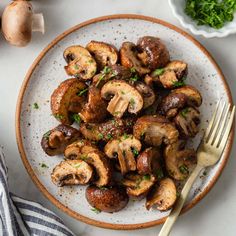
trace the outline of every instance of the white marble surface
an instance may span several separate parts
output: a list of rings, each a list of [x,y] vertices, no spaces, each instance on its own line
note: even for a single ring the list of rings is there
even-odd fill
[[[21,161],[16,144],[14,122],[15,124],[15,107],[19,90],[24,77],[28,69],[32,62],[43,48],[56,36],[70,27],[85,20],[99,16],[118,13],[133,13],[147,15],[157,17],[163,19],[179,26],[179,24],[172,14],[166,0],[72,0],[68,1],[64,0],[39,0],[33,2],[36,11],[41,11],[45,14],[46,28],[46,34],[42,36],[38,34],[34,35],[32,43],[27,48],[16,48],[9,46],[0,36],[0,69],[1,73],[0,78],[1,83],[0,90],[0,99],[1,103],[0,116],[0,144],[4,146],[9,172],[9,177],[10,187],[13,192],[26,198],[38,201],[61,216],[67,225],[78,235],[88,236],[93,235],[125,236],[140,235],[153,236],[158,234],[161,226],[137,231],[114,231],[102,229],[86,225],[75,220],[65,214],[52,205],[39,191],[32,182],[27,173]],[[230,159],[221,177],[211,192],[192,210],[180,217],[173,231],[172,235],[180,236],[199,235],[204,236],[219,235],[232,236],[236,235],[236,226],[235,222],[236,214],[236,183],[235,179],[236,167],[236,145],[234,145]],[[236,57],[236,34],[226,38],[220,39],[205,39],[201,37],[196,37],[212,54],[221,67],[227,79],[232,91],[235,101],[236,97],[236,90],[235,81],[236,69],[235,65]],[[9,1],[5,0],[1,0],[0,5],[0,13]]]

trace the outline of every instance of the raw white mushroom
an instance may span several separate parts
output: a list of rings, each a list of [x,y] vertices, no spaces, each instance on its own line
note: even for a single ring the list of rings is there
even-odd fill
[[[44,34],[44,19],[42,13],[36,14],[33,12],[33,8],[31,3],[25,0],[15,0],[8,5],[5,9],[2,16],[2,29],[3,35],[7,41],[11,44],[15,46],[22,47],[27,45],[31,40],[32,32],[36,31],[40,32]]]

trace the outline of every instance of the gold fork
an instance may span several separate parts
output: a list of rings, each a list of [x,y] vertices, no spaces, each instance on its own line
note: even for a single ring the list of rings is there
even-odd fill
[[[196,167],[188,179],[182,190],[182,191],[175,205],[162,228],[158,236],[168,236],[173,226],[179,215],[187,197],[190,190],[195,180],[201,171],[202,170],[207,167],[216,164],[220,158],[225,147],[231,130],[234,118],[235,110],[235,106],[230,110],[231,105],[229,104],[218,102],[212,118],[207,129],[206,130],[200,145],[197,152],[197,163]]]

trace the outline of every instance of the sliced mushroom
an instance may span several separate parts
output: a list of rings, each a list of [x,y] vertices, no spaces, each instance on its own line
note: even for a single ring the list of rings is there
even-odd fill
[[[97,63],[99,68],[102,69],[106,66],[113,65],[117,63],[118,57],[118,52],[116,48],[114,46],[107,43],[94,41],[91,41],[91,42],[87,44],[86,48],[94,57]]]
[[[123,175],[130,171],[135,171],[136,169],[136,163],[134,151],[134,149],[136,153],[140,151],[141,149],[141,145],[140,141],[133,137],[133,135],[124,135],[118,139],[112,140],[107,143],[104,149],[105,154],[109,157],[112,158],[116,157],[118,158],[121,171],[122,175]]]
[[[85,162],[81,160],[65,160],[67,161],[63,161],[54,168],[52,173],[51,176],[52,182],[58,186],[71,185],[82,185],[86,184],[90,182],[93,176],[93,169]]]
[[[112,139],[115,139],[121,136],[125,133],[131,133],[135,120],[132,118],[125,118],[123,119],[115,118],[107,121],[103,123],[96,124],[90,123],[85,124],[81,124],[80,129],[81,132],[85,138],[89,140],[96,141],[102,140],[107,142],[108,141]]]
[[[95,186],[88,186],[86,190],[86,198],[90,205],[96,209],[100,211],[111,213],[120,211],[121,210],[128,204],[129,198],[125,190],[125,189],[120,186],[114,186],[107,188],[105,187],[99,188]]]
[[[132,174],[128,174],[124,177],[126,178],[122,180],[122,184],[126,187],[127,194],[130,196],[135,197],[144,197],[155,183],[156,179],[153,175],[141,175],[133,173]]]
[[[121,118],[127,109],[129,113],[133,114],[137,114],[143,107],[143,99],[140,93],[133,87],[124,81],[120,80],[111,80],[113,81],[109,81],[102,87],[101,94],[104,99],[110,100],[109,105],[108,103],[107,109],[112,115],[116,117]],[[112,98],[110,97],[113,96]]]
[[[132,74],[131,70],[123,66],[119,65],[116,64],[116,65],[109,66],[104,68],[101,72],[93,77],[93,83],[96,87],[101,88],[107,81],[112,79],[123,80],[127,80],[132,77]]]
[[[138,40],[137,47],[140,52],[138,55],[139,59],[141,59],[141,60],[145,66],[152,70],[162,67],[166,66],[170,59],[169,53],[166,47],[160,39],[155,37],[149,36],[144,36]]]
[[[88,50],[81,46],[69,46],[64,52],[64,57],[68,64],[65,68],[66,71],[68,75],[74,76],[85,80],[91,79],[95,74],[97,70],[97,66],[96,62],[89,52]]]
[[[144,109],[152,105],[154,102],[156,98],[154,91],[148,86],[144,83],[140,81],[136,82],[134,86],[135,86],[135,88],[139,91],[143,98],[143,107]]]
[[[166,211],[173,207],[173,206],[176,201],[177,197],[177,192],[175,184],[173,180],[169,178],[164,178],[155,186],[154,187],[147,196],[146,207],[147,211],[148,210],[154,205],[157,205],[157,209],[161,211]]]
[[[105,186],[109,184],[111,180],[112,172],[112,168],[109,161],[104,155],[102,152],[98,151],[95,147],[91,146],[88,145],[88,143],[84,145],[81,143],[79,143],[79,147],[73,146],[69,146],[65,152],[65,157],[71,159],[71,158],[75,159],[82,160],[93,166],[96,171],[97,176],[96,181],[93,183],[98,186]],[[90,152],[88,151],[91,150]]]
[[[88,153],[98,151],[98,148],[90,142],[86,140],[82,139],[80,140],[78,140],[67,146],[64,152],[65,158],[68,159],[72,160],[81,158],[81,155],[85,155],[85,157]]]
[[[141,153],[139,155],[137,158],[137,169],[139,174],[141,175],[152,174],[156,174],[163,171],[162,170],[160,163],[161,153],[160,155],[160,150],[154,147],[151,147],[146,149]]]
[[[106,111],[107,103],[102,99],[100,89],[94,86],[90,86],[88,93],[88,101],[82,109],[79,114],[82,120],[87,123],[92,122],[101,122],[105,119],[108,114],[107,109]],[[99,105],[99,109],[98,107]]]
[[[56,88],[51,96],[51,107],[52,113],[57,120],[64,124],[70,124],[73,122],[70,116],[70,112],[76,112],[80,111],[85,103],[86,99],[86,97],[76,95],[81,91],[86,90],[86,86],[82,81],[81,83],[78,79],[72,78],[74,79],[68,79],[64,81],[59,85],[57,89]]]
[[[167,171],[170,176],[177,180],[183,180],[187,178],[194,167],[196,163],[196,153],[194,149],[184,149],[184,144],[181,140],[177,142],[169,145],[165,148],[164,153],[164,157]]]
[[[176,126],[180,133],[182,137],[186,138],[191,137],[195,137],[199,130],[198,126],[200,122],[200,112],[196,109],[192,107],[187,107],[179,111],[178,115],[174,118],[174,123],[175,121]]]
[[[178,139],[179,133],[178,131],[173,124],[168,121],[165,117],[158,115],[150,116],[152,115],[148,115],[146,116],[140,117],[136,122],[133,129],[133,133],[136,138],[140,140],[143,140],[146,144],[151,145],[157,147],[161,146],[162,143],[168,144],[175,143]]]
[[[138,51],[136,45],[130,42],[124,42],[120,50],[120,55],[121,65],[122,65],[128,68],[134,68],[140,75],[147,74],[150,72],[150,69],[146,67],[138,57]]]
[[[179,110],[183,108],[188,105],[189,106],[195,106],[199,107],[200,106],[202,102],[202,98],[200,93],[197,89],[192,86],[187,85],[180,88],[172,90],[172,92],[163,99],[160,105],[160,110],[162,115],[166,115],[168,119],[169,118],[172,118],[176,116]]]
[[[58,155],[63,153],[66,147],[66,146],[70,144],[76,140],[80,137],[80,134],[78,130],[74,128],[67,125],[61,125],[63,124],[59,125],[53,129],[49,131],[44,134],[41,141],[41,145],[46,154],[50,156]]]

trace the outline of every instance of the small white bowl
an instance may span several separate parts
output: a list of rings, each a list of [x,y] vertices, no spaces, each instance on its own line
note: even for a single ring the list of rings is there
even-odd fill
[[[220,29],[215,29],[208,26],[201,25],[197,25],[196,21],[192,20],[189,16],[188,17],[184,11],[185,5],[186,0],[169,0],[169,4],[175,17],[179,20],[182,26],[189,30],[194,34],[197,35],[201,35],[207,38],[220,37],[225,37],[231,34],[236,33],[236,14],[234,14],[234,19],[232,22],[226,23],[224,27]]]

